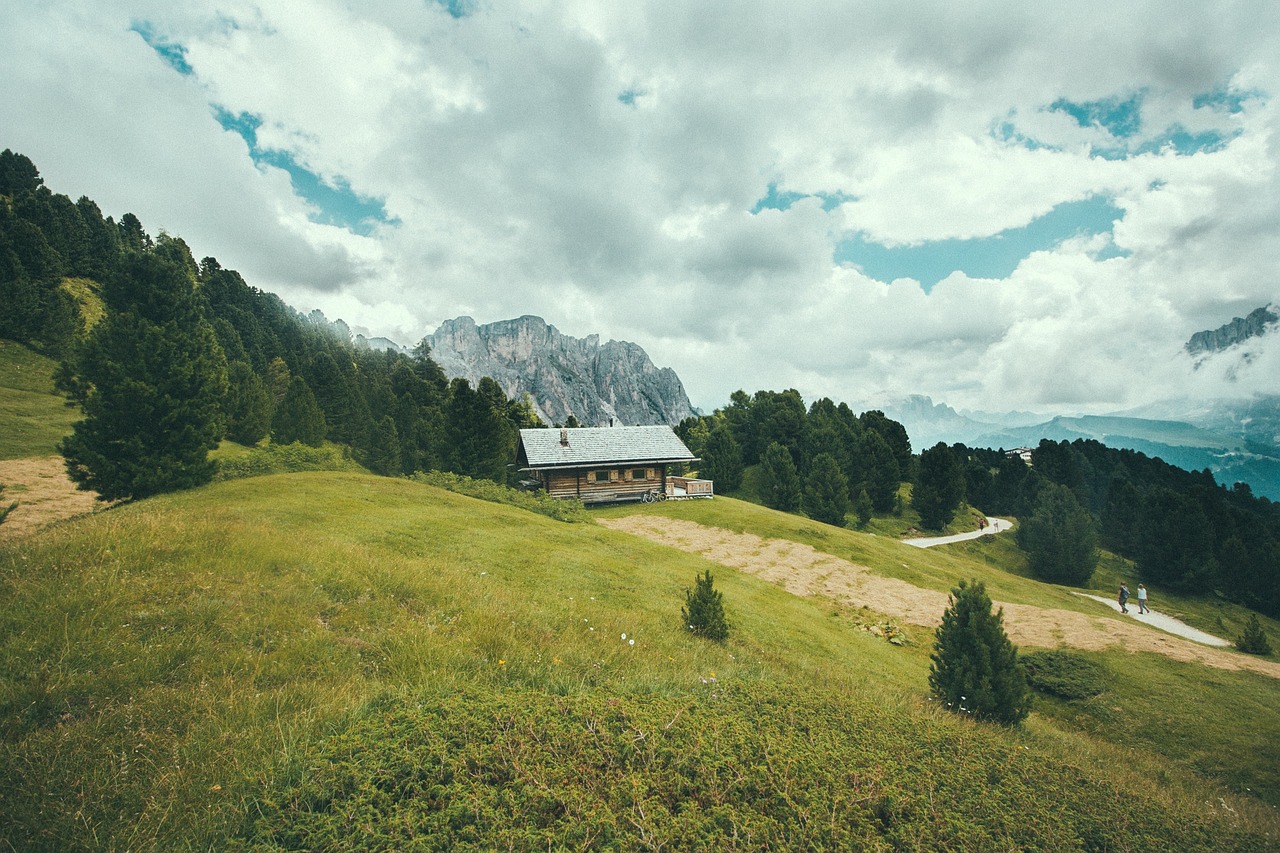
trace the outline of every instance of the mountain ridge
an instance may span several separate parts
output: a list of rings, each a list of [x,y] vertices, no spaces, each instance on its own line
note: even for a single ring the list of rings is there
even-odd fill
[[[486,375],[497,381],[510,398],[529,397],[538,415],[548,423],[565,423],[571,415],[583,426],[676,424],[695,414],[681,380],[672,368],[657,368],[642,347],[630,342],[609,340],[602,343],[597,333],[580,339],[565,334],[535,314],[479,325],[468,315],[444,321],[425,340],[434,359],[450,379],[463,378],[474,384]]]

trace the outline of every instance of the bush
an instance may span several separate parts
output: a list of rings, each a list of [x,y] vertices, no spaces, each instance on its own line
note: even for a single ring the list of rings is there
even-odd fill
[[[992,603],[982,582],[962,582],[952,590],[949,606],[937,631],[929,681],[932,691],[952,710],[971,714],[978,718],[1012,725],[1020,722],[1029,712],[1030,692],[1016,649],[1003,629],[1002,611],[992,613]]]
[[[1257,655],[1268,655],[1272,653],[1272,648],[1259,620],[1258,616],[1255,612],[1250,618],[1243,632],[1236,641],[1236,646],[1240,651]]]
[[[418,472],[412,476],[413,480],[474,498],[515,507],[547,516],[556,520],[568,523],[590,523],[593,519],[579,499],[557,499],[543,492],[534,493],[521,491],[484,479],[475,479],[462,475],[439,471]]]
[[[1078,654],[1062,650],[1046,650],[1030,653],[1020,657],[1029,685],[1039,691],[1069,700],[1089,698],[1100,694],[1105,690],[1107,671],[1105,667]]]
[[[361,468],[347,456],[341,447],[336,446],[312,447],[299,442],[287,444],[273,444],[263,447],[254,447],[241,456],[219,460],[216,480],[226,480],[265,475],[306,471],[357,471]]]
[[[686,604],[682,609],[683,624],[692,632],[711,640],[719,642],[725,640],[729,634],[723,606],[722,593],[714,589],[712,576],[709,568],[704,575],[695,576],[695,586],[693,590],[686,589]]]

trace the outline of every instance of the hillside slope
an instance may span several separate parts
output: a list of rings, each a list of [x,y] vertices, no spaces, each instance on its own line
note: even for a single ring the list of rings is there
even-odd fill
[[[1242,782],[1194,757],[1172,759],[1144,751],[1115,764],[1112,744],[1037,714],[1017,732],[974,724],[927,702],[928,636],[897,647],[864,629],[881,615],[796,596],[762,580],[599,525],[569,525],[403,480],[319,472],[237,480],[98,513],[13,542],[0,554],[0,842],[19,847],[298,849],[338,845],[397,850],[412,841],[438,847],[654,846],[753,849],[807,844],[875,849],[1077,848],[1136,849],[1256,849],[1276,844],[1280,825],[1270,807],[1224,788],[1280,791],[1257,767],[1274,761],[1273,746],[1219,746],[1254,775]],[[1201,678],[1202,667],[1143,659],[1153,672],[1200,680],[1203,699],[1239,709],[1241,731],[1275,731],[1276,681],[1244,673]],[[725,646],[699,641],[679,625],[683,591],[708,566],[725,596],[734,633]],[[848,532],[859,548],[900,556],[904,571],[930,577],[996,575],[980,558],[922,552]],[[996,587],[1007,600],[1032,595],[1030,581],[1010,577]],[[756,510],[725,500],[716,510],[754,524]],[[1118,684],[1106,701],[1128,707]]]

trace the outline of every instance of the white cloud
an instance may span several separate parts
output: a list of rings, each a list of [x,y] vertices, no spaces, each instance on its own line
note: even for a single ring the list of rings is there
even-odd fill
[[[1139,404],[1157,395],[1212,394],[1215,384],[1178,357],[1186,337],[1280,298],[1274,259],[1280,255],[1277,114],[1280,7],[1262,0],[1168,11],[1160,2],[1042,7],[1014,2],[742,4],[731,10],[673,2],[480,4],[462,20],[420,0],[182,3],[0,0],[3,146],[31,156],[54,191],[91,196],[111,216],[133,211],[153,233],[163,228],[293,304],[410,343],[446,318],[468,313],[481,322],[537,313],[567,333],[634,340],[679,372],[698,406],[722,405],[734,388],[788,387],[856,402],[883,391],[926,393],[960,407],[1101,410]],[[831,263],[834,245],[855,230],[889,244],[993,236],[1088,195],[1113,196],[1125,213],[1114,240],[1130,256],[1099,261],[1099,241],[1075,240],[1033,255],[1001,281],[954,275],[927,291],[914,281],[880,282]],[[317,175],[384,202],[391,224],[365,237],[313,222],[283,170],[255,165],[242,138],[218,125],[212,106],[260,117],[259,148],[277,148]],[[1145,132],[1239,133],[1224,149],[1187,157],[1167,152],[1111,161],[1089,155],[1089,146],[1115,143],[1102,128],[1085,128],[1048,104],[1125,98],[1141,92]],[[130,28],[142,21],[185,52],[192,75],[178,74]],[[1257,94],[1239,114],[1192,107],[1193,96],[1225,87]],[[1272,348],[1228,382],[1236,390],[1263,386]],[[769,185],[813,197],[751,215]],[[1003,139],[1003,124],[1046,148]],[[848,199],[824,211],[818,195]]]

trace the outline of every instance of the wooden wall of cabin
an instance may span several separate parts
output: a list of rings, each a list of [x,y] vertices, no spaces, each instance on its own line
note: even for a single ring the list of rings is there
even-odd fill
[[[546,492],[556,498],[580,497],[585,503],[597,503],[640,500],[644,494],[653,490],[665,488],[666,476],[665,466],[650,466],[607,467],[543,472],[542,476]]]

